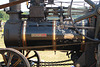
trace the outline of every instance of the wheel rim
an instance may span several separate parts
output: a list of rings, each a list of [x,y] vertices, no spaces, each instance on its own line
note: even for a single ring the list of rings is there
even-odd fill
[[[100,40],[98,38],[98,34],[100,30],[99,27],[100,29],[100,22],[99,24],[100,18],[100,3],[97,5],[93,2],[90,0],[85,0],[85,2],[86,2],[91,6],[93,7],[91,8],[95,9],[91,12],[89,12],[89,13],[77,18],[73,20],[72,19],[72,14],[71,14],[71,18],[73,25],[74,26],[76,31],[81,35],[85,37],[90,40],[100,42]],[[80,21],[88,18],[92,17],[95,16],[97,17],[97,20],[95,30],[94,39],[82,34],[78,29],[75,24],[76,23]],[[73,8],[72,7],[73,1],[74,0],[72,0],[70,8]],[[71,9],[70,10],[70,14],[71,13]]]
[[[3,59],[2,63],[1,61],[1,66],[4,67],[4,66],[7,67],[19,67],[17,66],[24,67],[30,67],[30,65],[27,59],[18,51],[14,49],[8,48],[3,48],[5,49],[0,49],[0,54],[2,55]]]

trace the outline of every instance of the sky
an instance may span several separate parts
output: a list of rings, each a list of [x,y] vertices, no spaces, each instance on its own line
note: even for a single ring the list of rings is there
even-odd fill
[[[26,6],[26,2],[25,2],[20,5],[22,5],[21,8],[22,11],[28,11],[27,7]],[[9,2],[9,0],[0,0],[0,5],[4,4]],[[72,0],[55,0],[56,1],[61,1],[66,2],[67,1],[67,2]],[[76,2],[81,1],[85,1],[83,0],[73,0],[74,1],[78,1]],[[98,0],[91,0],[94,1],[100,1]],[[58,3],[57,5],[59,5]],[[80,5],[82,5],[81,3]],[[65,5],[65,4],[64,3],[64,5]]]
[[[21,7],[22,11],[27,11],[28,9],[26,7],[26,2],[25,2],[21,4],[22,6]],[[9,0],[0,0],[0,5],[4,4],[9,3]]]

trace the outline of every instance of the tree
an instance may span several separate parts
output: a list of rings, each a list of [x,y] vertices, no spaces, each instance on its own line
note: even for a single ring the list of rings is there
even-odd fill
[[[8,20],[9,19],[9,15],[5,12],[4,11],[0,11],[0,19],[3,20]]]

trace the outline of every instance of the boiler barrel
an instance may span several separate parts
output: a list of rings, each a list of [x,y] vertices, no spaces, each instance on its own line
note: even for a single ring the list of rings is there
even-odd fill
[[[39,23],[25,22],[24,21],[22,32],[22,40],[23,46],[40,46],[44,45],[42,46],[47,45],[52,45],[54,40],[63,39],[64,37],[62,33],[61,32],[57,33],[56,25],[55,25],[53,21],[53,23],[49,23],[45,22],[41,23],[37,24]]]
[[[47,45],[45,46],[49,45],[53,45],[56,40],[63,40],[64,38],[64,36],[60,30],[59,32],[56,28],[56,23],[52,22],[52,23],[45,22],[39,23],[28,21],[23,21],[25,22],[21,22],[14,24],[13,24],[9,22],[8,21],[5,25],[5,30],[4,35],[5,45],[8,47],[18,47],[23,46],[21,47],[28,46],[42,46]]]

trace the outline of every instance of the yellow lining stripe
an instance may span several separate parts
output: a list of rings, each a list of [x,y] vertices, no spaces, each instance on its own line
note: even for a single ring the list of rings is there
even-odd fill
[[[27,23],[28,22],[24,21],[23,26],[22,35],[22,39],[23,47],[26,46],[27,46],[26,41],[26,29]]]
[[[54,21],[53,24],[53,44],[52,42],[53,46],[53,50],[56,51],[56,21]]]

